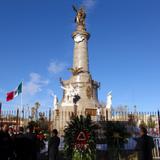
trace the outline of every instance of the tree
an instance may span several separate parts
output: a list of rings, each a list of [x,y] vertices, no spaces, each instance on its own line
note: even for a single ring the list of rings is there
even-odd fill
[[[139,126],[141,127],[145,127],[146,129],[147,125],[144,121],[145,120],[141,120],[141,122]]]
[[[156,123],[157,122],[153,121],[152,116],[150,116],[147,123],[147,127],[150,128],[155,128],[156,124]]]
[[[137,123],[136,120],[136,116],[133,114],[128,114],[128,124],[131,126],[135,127]]]
[[[33,120],[38,120],[38,110],[40,106],[40,103],[39,102],[35,102],[34,106],[31,108],[31,114],[30,119]]]
[[[39,102],[35,102],[35,107],[34,105],[35,111],[35,117],[37,121],[38,118],[38,110],[40,106],[40,103]]]
[[[38,110],[40,106],[40,103],[39,102],[35,102],[35,109]]]
[[[47,124],[49,123],[47,119],[47,117],[46,117],[44,112],[42,113],[43,112],[39,112],[39,120],[38,118],[37,122],[41,130],[48,130],[49,125]]]

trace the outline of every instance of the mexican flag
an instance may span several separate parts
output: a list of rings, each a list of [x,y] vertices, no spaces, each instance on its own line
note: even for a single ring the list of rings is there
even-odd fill
[[[21,82],[16,89],[12,91],[7,93],[6,100],[7,101],[9,101],[13,99],[19,95],[21,92],[22,94],[22,82]]]

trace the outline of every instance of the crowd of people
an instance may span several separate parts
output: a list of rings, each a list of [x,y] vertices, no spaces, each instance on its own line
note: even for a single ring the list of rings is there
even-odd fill
[[[57,159],[58,151],[58,147],[60,143],[60,140],[58,136],[57,135],[58,133],[56,129],[55,128],[52,132],[52,135],[48,142],[48,144],[46,147],[45,139],[44,135],[39,132],[41,131],[35,129],[33,126],[28,126],[24,132],[24,127],[19,127],[15,132],[13,128],[7,126],[9,125],[5,124],[1,127],[0,132],[0,160],[43,160],[46,155],[48,155],[48,157],[47,159],[51,160],[55,160]],[[47,152],[44,152],[45,156],[41,151],[46,149],[45,148],[47,148]]]
[[[60,142],[60,138],[56,135],[58,135],[58,132],[55,128],[52,132],[52,136],[48,139],[47,144],[46,146],[46,140],[44,136],[40,131],[35,129],[32,125],[28,126],[25,132],[23,127],[19,127],[15,132],[13,128],[7,126],[9,125],[5,124],[1,127],[0,132],[0,160],[52,160],[58,160],[58,149]],[[147,135],[147,129],[143,127],[140,127],[140,137],[134,139],[137,143],[135,149],[138,153],[138,160],[152,160],[152,150],[154,146],[153,138]],[[41,151],[46,149],[46,151],[44,155]]]

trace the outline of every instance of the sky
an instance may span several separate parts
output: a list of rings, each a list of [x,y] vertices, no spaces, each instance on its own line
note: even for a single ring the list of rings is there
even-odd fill
[[[21,81],[23,81],[24,87],[22,98],[24,106],[33,106],[36,101],[41,102],[41,108],[51,108],[53,103],[53,94],[56,94],[61,101],[62,95],[62,90],[60,87],[59,78],[68,79],[71,75],[66,68],[72,67],[73,55],[73,48],[74,44],[71,35],[75,28],[74,20],[75,14],[72,8],[72,4],[81,5],[85,6],[87,13],[87,17],[86,22],[87,26],[87,30],[91,35],[88,45],[89,49],[89,66],[93,79],[101,83],[99,91],[99,100],[105,102],[108,91],[112,91],[113,101],[113,108],[122,105],[127,105],[131,111],[136,104],[138,110],[143,111],[157,111],[160,107],[160,8],[160,0],[13,0],[0,0],[0,99],[3,103],[3,109],[12,109],[20,106],[20,96],[9,102],[5,102],[6,92],[11,91],[16,88]]]

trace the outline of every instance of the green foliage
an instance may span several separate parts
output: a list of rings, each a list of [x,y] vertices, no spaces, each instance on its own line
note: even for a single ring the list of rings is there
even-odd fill
[[[68,123],[68,127],[66,128],[64,132],[65,132],[64,140],[65,144],[65,151],[67,158],[67,159],[78,160],[94,160],[95,158],[96,151],[95,134],[94,129],[95,131],[95,125],[92,123],[91,118],[90,116],[85,117],[83,116],[78,117],[77,115],[77,117],[73,117],[73,119]],[[76,145],[76,140],[79,133],[84,131],[89,134],[89,137],[86,142],[85,148],[77,148]]]
[[[112,121],[108,121],[106,124],[105,129],[104,127],[106,140],[108,147],[109,159],[115,160],[119,160],[119,156],[121,155],[121,149],[125,146],[123,145],[129,141],[127,139],[131,136],[127,130],[127,128],[123,122],[120,122],[116,121],[117,122]]]
[[[145,127],[146,129],[147,125],[144,121],[145,120],[142,120],[139,126],[141,127]]]
[[[136,127],[137,123],[136,120],[137,119],[136,115],[132,114],[128,114],[128,125],[135,127]]]
[[[124,123],[120,122],[118,122],[108,121],[106,124],[105,129],[104,127],[105,131],[105,135],[107,144],[109,148],[123,148],[124,144],[127,143],[127,138],[129,138],[131,136],[127,130],[127,128]]]
[[[87,152],[86,150],[84,153],[82,153],[75,149],[73,152],[72,160],[93,160],[95,159],[95,155],[96,154],[92,155],[91,150]],[[93,158],[94,159],[92,159],[92,158]]]
[[[33,126],[31,127],[37,128],[41,130],[45,131],[45,134],[48,130],[48,123],[49,123],[47,119],[40,119],[42,118],[38,119],[37,121],[33,121],[33,120],[29,122],[28,121],[28,126]]]
[[[38,123],[34,121],[30,121],[29,123],[28,121],[28,126],[37,127],[38,127]]]
[[[150,116],[147,123],[147,127],[150,128],[155,128],[156,124],[155,120],[154,122],[153,120],[151,116]]]

